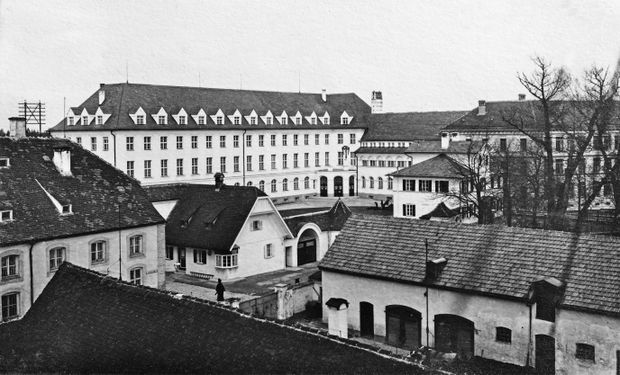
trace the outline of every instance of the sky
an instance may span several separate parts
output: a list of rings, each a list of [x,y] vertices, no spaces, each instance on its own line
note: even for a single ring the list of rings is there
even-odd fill
[[[70,106],[77,106],[98,89],[100,83],[124,82],[277,91],[319,92],[324,88],[329,93],[353,92],[369,103],[372,90],[383,91],[384,111],[394,112],[473,109],[479,100],[514,100],[524,91],[516,78],[518,72],[531,72],[534,67],[531,60],[535,55],[544,57],[556,66],[564,66],[577,77],[594,64],[614,68],[620,56],[620,0],[422,1],[333,1],[250,1],[230,0],[224,1],[98,0],[60,1],[0,0],[0,128],[8,128],[8,117],[17,115],[20,100],[46,102],[48,127],[59,123]]]

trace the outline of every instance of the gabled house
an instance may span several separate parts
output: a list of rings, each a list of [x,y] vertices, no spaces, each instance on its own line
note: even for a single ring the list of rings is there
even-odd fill
[[[349,218],[342,231],[319,265],[322,272],[323,301],[338,299],[338,310],[325,305],[323,320],[330,321],[330,314],[346,315],[346,328],[364,336],[381,337],[390,345],[411,349],[424,345],[445,352],[454,352],[463,357],[477,356],[533,368],[544,374],[613,374],[620,364],[620,261],[620,238],[488,225],[473,225],[372,216],[354,215]]]
[[[114,277],[153,287],[163,286],[164,280],[164,220],[150,203],[139,183],[91,153],[66,140],[43,138],[20,138],[0,137],[0,287],[2,322],[22,317],[63,262],[68,261]],[[11,118],[11,129],[23,129],[12,134],[25,135],[25,118]]]
[[[197,184],[150,186],[147,190],[155,206],[164,214],[168,212],[166,228],[166,255],[167,271],[178,270],[193,276],[209,279],[213,278],[225,280],[244,277],[285,268],[286,247],[285,242],[294,237],[268,196],[256,187],[248,186],[229,186],[218,180],[215,185],[201,185]]]
[[[211,373],[215,374],[280,373],[413,373],[418,368],[322,336],[265,320],[260,320],[208,301],[176,295],[161,290],[129,284],[65,262],[59,269],[32,308],[21,321],[0,325],[0,373]]]

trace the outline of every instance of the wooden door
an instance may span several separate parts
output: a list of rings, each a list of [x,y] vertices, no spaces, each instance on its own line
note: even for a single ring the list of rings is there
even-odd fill
[[[366,302],[360,302],[360,332],[361,336],[374,337],[374,313],[373,304]]]

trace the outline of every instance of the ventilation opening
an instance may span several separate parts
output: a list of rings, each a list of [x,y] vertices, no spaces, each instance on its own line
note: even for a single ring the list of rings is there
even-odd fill
[[[9,158],[0,158],[0,168],[8,168],[10,165]]]
[[[72,205],[71,204],[67,204],[62,206],[62,214],[65,215],[71,214],[73,213],[72,209]]]

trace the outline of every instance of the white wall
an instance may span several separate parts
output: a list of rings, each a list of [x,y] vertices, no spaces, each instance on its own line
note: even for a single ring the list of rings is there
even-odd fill
[[[440,179],[418,178],[412,178],[396,177],[394,181],[394,193],[393,197],[394,205],[393,217],[401,217],[412,218],[411,216],[403,216],[403,204],[414,204],[416,207],[416,214],[414,218],[418,218],[432,211],[439,203],[444,202],[449,208],[454,208],[459,206],[459,199],[452,197],[447,197],[444,193],[424,192],[419,192],[419,180],[431,180],[432,188],[434,190],[436,181],[449,181],[449,187],[450,191],[459,191],[460,183],[457,179]],[[408,179],[415,180],[415,187],[416,191],[403,191],[403,179]]]

